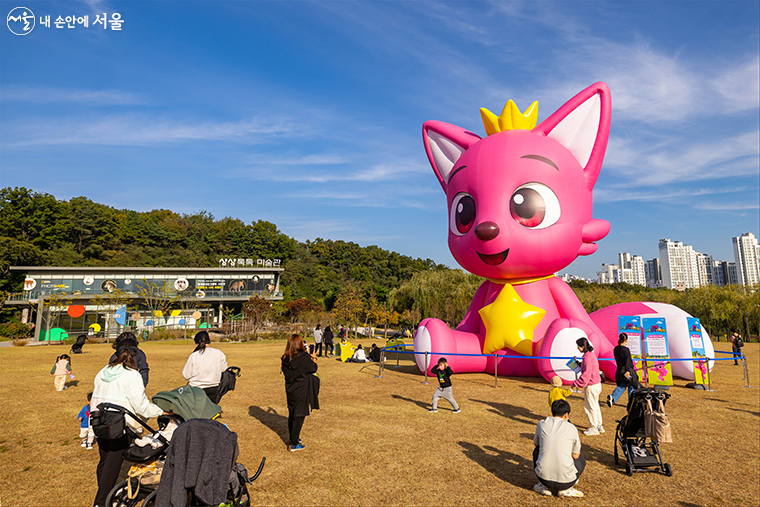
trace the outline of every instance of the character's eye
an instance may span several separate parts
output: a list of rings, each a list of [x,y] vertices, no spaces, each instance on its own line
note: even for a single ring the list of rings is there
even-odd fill
[[[510,213],[514,220],[526,227],[534,229],[541,229],[549,227],[559,220],[561,212],[558,199],[550,188],[542,184],[533,182],[523,185],[514,192],[510,199]]]
[[[451,205],[450,216],[450,229],[452,233],[458,236],[462,236],[468,232],[472,226],[475,220],[476,208],[475,202],[472,196],[466,193],[459,193],[454,198]]]

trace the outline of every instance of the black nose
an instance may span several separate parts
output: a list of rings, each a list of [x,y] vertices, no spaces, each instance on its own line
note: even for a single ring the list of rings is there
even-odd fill
[[[493,239],[499,234],[499,228],[495,223],[491,222],[484,222],[476,225],[474,232],[477,238],[485,241]]]

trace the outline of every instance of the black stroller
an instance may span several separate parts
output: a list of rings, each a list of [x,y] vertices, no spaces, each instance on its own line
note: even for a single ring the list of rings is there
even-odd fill
[[[76,354],[83,354],[82,348],[85,343],[87,338],[87,334],[82,334],[77,337],[76,342],[72,346],[69,353]]]
[[[672,476],[672,469],[668,463],[664,463],[659,448],[659,443],[647,436],[645,426],[645,412],[648,400],[655,401],[662,401],[663,406],[670,396],[668,393],[655,389],[647,388],[641,388],[632,392],[628,404],[627,415],[618,421],[614,451],[614,458],[615,464],[619,464],[618,446],[622,449],[623,455],[626,459],[626,474],[630,476],[635,472],[650,471],[661,472],[668,476]]]
[[[99,405],[98,410],[118,413],[130,416],[149,432],[154,444],[140,446],[135,442],[122,453],[125,460],[134,464],[129,471],[127,480],[117,483],[109,493],[105,503],[109,507],[132,507],[153,505],[170,445],[170,439],[163,435],[172,423],[178,426],[185,423],[182,415],[189,420],[208,420],[218,415],[219,405],[212,404],[201,389],[186,386],[173,391],[158,393],[152,400],[168,411],[174,411],[175,415],[161,416],[157,419],[159,431],[155,431],[140,418],[121,406],[105,403]],[[247,469],[240,463],[235,463],[230,472],[230,480],[226,503],[235,507],[247,507],[250,503],[246,484],[252,483],[262,472],[265,462],[263,458],[255,475],[249,479]],[[188,505],[199,505],[190,492]]]

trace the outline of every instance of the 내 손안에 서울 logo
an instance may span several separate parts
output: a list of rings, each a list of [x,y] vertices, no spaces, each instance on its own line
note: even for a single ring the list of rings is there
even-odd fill
[[[35,17],[33,12],[29,9],[25,7],[16,7],[10,11],[7,17],[7,25],[9,29],[13,34],[22,36],[31,33],[35,26]]]

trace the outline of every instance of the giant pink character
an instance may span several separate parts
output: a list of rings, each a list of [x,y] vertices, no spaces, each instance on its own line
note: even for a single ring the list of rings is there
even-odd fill
[[[664,316],[668,322],[672,357],[691,357],[685,311],[658,303],[625,303],[605,308],[589,316],[571,289],[553,274],[569,265],[579,255],[590,255],[598,249],[595,242],[605,237],[611,228],[608,221],[592,218],[592,191],[599,175],[608,140],[611,118],[611,101],[608,86],[600,81],[580,92],[537,126],[537,102],[523,115],[510,100],[499,117],[481,108],[487,135],[484,139],[459,127],[439,121],[428,121],[422,126],[426,154],[447,197],[450,250],[459,264],[469,271],[487,279],[477,291],[462,322],[453,331],[439,319],[422,320],[414,337],[414,352],[428,352],[427,365],[435,364],[438,357],[445,354],[454,372],[484,372],[518,376],[560,376],[567,384],[576,377],[562,358],[579,355],[575,340],[584,336],[590,340],[600,358],[612,358],[617,339],[618,315]],[[672,371],[683,378],[694,378],[692,362],[675,362]],[[607,376],[614,379],[615,361],[601,361],[600,366]],[[715,357],[709,337],[703,332],[708,357]],[[416,360],[421,371],[425,366],[426,356],[417,353]],[[482,355],[496,353],[513,356],[493,359]],[[518,356],[539,356],[532,361]]]
[[[438,319],[423,319],[414,338],[415,352],[433,352],[427,364],[434,364],[440,352],[456,372],[494,372],[494,359],[477,354],[533,355],[547,357],[577,356],[576,339],[587,336],[601,357],[612,357],[612,344],[592,321],[569,286],[552,274],[569,265],[577,256],[591,254],[598,248],[594,242],[608,235],[610,222],[592,218],[592,191],[600,171],[609,136],[612,102],[607,84],[600,82],[586,88],[536,127],[537,102],[523,115],[510,100],[499,118],[486,110],[481,110],[488,135],[486,139],[456,126],[438,121],[423,123],[424,149],[446,195],[449,214],[449,247],[456,261],[467,270],[487,279],[478,289],[462,322],[453,331]],[[563,360],[500,358],[496,367],[501,375],[561,377],[567,382],[575,378]],[[614,377],[614,364],[601,363],[606,374]],[[416,355],[418,366],[424,368],[424,355]],[[452,353],[476,355],[455,357]]]

